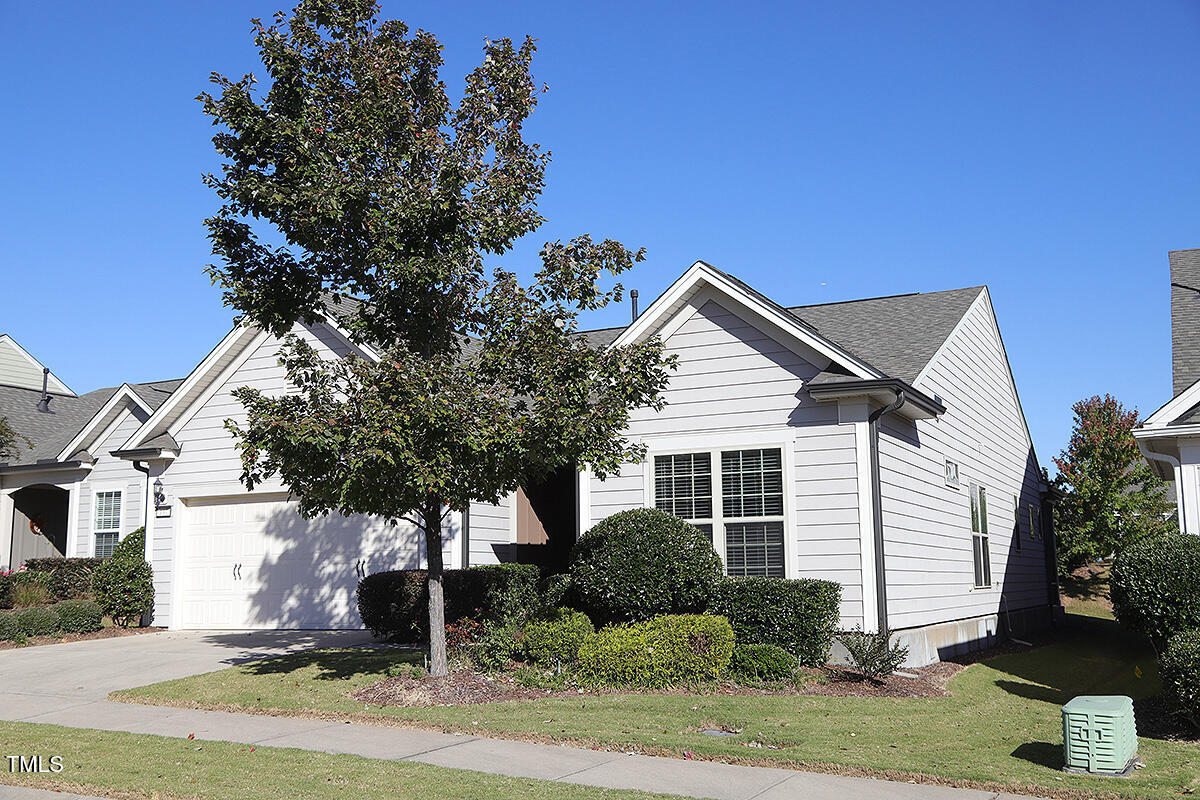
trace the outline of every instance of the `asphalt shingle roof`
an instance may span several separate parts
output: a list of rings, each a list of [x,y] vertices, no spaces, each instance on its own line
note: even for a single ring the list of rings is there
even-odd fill
[[[1173,397],[1177,395],[1200,379],[1200,249],[1173,251],[1169,253],[1171,289],[1172,357]]]

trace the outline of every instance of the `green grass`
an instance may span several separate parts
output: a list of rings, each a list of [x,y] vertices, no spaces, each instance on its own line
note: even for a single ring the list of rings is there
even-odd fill
[[[1110,566],[1102,564],[1092,564],[1076,570],[1072,575],[1060,580],[1060,586],[1063,605],[1068,613],[1105,619],[1114,620],[1109,585]]]
[[[417,708],[367,708],[348,697],[346,692],[377,680],[397,660],[415,656],[398,651],[327,651],[309,652],[119,693],[115,699],[292,714],[335,713],[479,734],[545,740],[550,739],[677,755],[689,750],[702,757],[890,775],[919,774],[965,785],[981,784],[1030,792],[1032,786],[1062,794],[1075,790],[1141,797],[1176,797],[1184,788],[1200,791],[1200,747],[1142,737],[1139,750],[1147,766],[1126,780],[1062,774],[1060,705],[1078,694],[1127,694],[1137,698],[1159,693],[1153,654],[1147,644],[1108,621],[1075,617],[1074,626],[1060,642],[1022,653],[1001,656],[965,669],[950,682],[951,697],[934,699],[874,699],[819,697],[592,695],[459,707]],[[697,733],[698,729],[717,725],[744,729],[737,737],[717,738]],[[746,747],[752,741],[779,749]]]
[[[51,755],[62,756],[64,769],[58,774],[24,774],[7,772],[8,761],[1,761],[0,784],[13,784],[118,797],[199,798],[206,800],[334,800],[382,800],[403,797],[407,800],[539,800],[544,797],[565,800],[649,800],[668,796],[507,777],[420,764],[289,749],[69,728],[40,724],[0,722],[0,740],[5,754],[41,755],[46,763]]]

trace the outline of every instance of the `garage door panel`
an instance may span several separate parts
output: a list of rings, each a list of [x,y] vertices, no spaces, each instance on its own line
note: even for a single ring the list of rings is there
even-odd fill
[[[282,500],[189,500],[186,505],[181,552],[181,628],[362,628],[354,599],[361,565],[366,571],[417,566],[416,536],[410,525],[393,526],[367,517],[344,518],[338,514],[307,521],[297,513],[295,504]]]

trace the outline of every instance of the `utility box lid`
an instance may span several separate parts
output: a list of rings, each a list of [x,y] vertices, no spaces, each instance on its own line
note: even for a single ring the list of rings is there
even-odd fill
[[[1125,696],[1078,696],[1062,707],[1065,769],[1069,771],[1105,774],[1126,774],[1136,761],[1137,741],[1132,698]]]

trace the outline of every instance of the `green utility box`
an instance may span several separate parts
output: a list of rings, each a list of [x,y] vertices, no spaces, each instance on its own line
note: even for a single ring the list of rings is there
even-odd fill
[[[1065,770],[1071,772],[1110,775],[1126,775],[1133,769],[1137,752],[1137,739],[1132,698],[1124,696],[1078,696],[1062,707]]]

